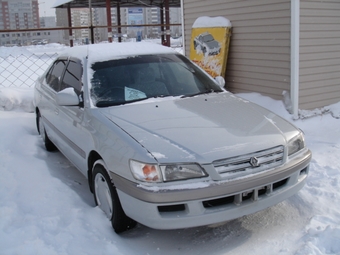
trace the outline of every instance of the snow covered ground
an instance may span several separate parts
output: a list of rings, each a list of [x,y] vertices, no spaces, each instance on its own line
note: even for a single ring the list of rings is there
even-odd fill
[[[286,111],[282,102],[254,93],[238,95],[248,100],[255,102],[271,110],[292,122],[305,131],[307,146],[313,151],[313,157],[306,186],[297,194],[281,203],[258,213],[213,226],[165,231],[151,229],[139,224],[136,228],[119,235],[115,234],[103,213],[95,206],[92,195],[88,188],[86,179],[70,163],[60,152],[47,153],[36,130],[32,101],[34,88],[2,88],[0,80],[0,237],[0,255],[17,254],[113,254],[117,255],[144,254],[209,254],[213,255],[236,254],[258,254],[303,255],[340,254],[340,103],[316,111],[302,112],[303,116],[316,115],[312,117],[293,121],[292,116]]]

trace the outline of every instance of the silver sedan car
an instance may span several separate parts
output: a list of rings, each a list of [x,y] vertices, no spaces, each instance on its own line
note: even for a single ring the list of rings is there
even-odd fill
[[[115,43],[72,47],[59,56],[36,82],[34,98],[37,128],[48,151],[58,148],[87,178],[97,206],[106,214],[117,234],[135,226],[137,222],[155,229],[175,229],[214,224],[257,212],[282,201],[299,191],[303,186],[309,171],[311,152],[306,148],[302,131],[268,110],[237,97],[224,89],[224,78],[213,79],[184,56],[164,46],[142,43]]]

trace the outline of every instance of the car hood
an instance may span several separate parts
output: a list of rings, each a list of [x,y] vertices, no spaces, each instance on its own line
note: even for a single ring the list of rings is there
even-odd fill
[[[297,134],[297,129],[292,125],[266,109],[237,97],[228,92],[222,92],[186,98],[176,98],[150,99],[141,103],[137,103],[101,109],[103,114],[126,132],[153,155],[160,163],[181,162],[189,162],[210,163],[215,160],[226,158],[262,150],[279,145],[284,145],[288,139]]]

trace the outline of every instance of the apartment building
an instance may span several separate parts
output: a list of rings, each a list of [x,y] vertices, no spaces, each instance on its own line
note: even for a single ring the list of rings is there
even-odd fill
[[[6,30],[7,29],[19,29],[38,28],[40,27],[39,16],[38,0],[0,0],[0,29]]]

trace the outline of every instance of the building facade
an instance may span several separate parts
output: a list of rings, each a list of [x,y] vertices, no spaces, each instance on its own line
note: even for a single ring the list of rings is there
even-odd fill
[[[33,28],[39,28],[40,26],[39,16],[38,1],[36,0],[0,0],[0,30],[15,30]],[[0,45],[25,45],[30,43],[32,39],[37,36],[37,33],[25,32],[19,32],[17,33],[0,33]]]
[[[38,0],[0,0],[0,29],[6,30],[7,29],[18,29],[39,28],[40,26],[39,17],[39,13]]]
[[[222,16],[230,20],[232,24],[232,33],[225,78],[228,90],[238,93],[245,92],[256,92],[281,100],[283,91],[288,91],[293,105],[293,114],[297,115],[297,109],[313,109],[329,105],[340,101],[340,1],[334,0],[317,1],[313,0],[275,0],[271,1],[265,0],[240,1],[228,0],[223,1],[217,0],[206,1],[201,0],[183,0],[183,12],[185,40],[185,51],[188,56],[191,45],[190,41],[192,25],[197,18],[203,16]]]
[[[45,44],[51,42],[60,42],[61,38],[61,31],[26,31],[21,31],[27,29],[37,29],[45,27],[56,27],[55,17],[45,17],[39,18],[39,6],[37,0],[0,0],[0,30],[22,30],[17,32],[6,32],[0,33],[0,46],[2,46],[40,44]]]
[[[44,42],[51,43],[61,43],[63,39],[63,31],[61,30],[55,30],[45,31],[45,30],[40,32],[42,37],[43,38],[36,38],[36,40],[32,42],[33,44],[37,42],[38,43]],[[45,17],[40,17],[40,27],[43,28],[55,28],[56,26],[56,17],[54,16],[47,17],[49,16]]]

